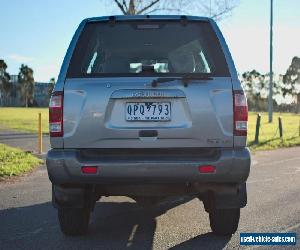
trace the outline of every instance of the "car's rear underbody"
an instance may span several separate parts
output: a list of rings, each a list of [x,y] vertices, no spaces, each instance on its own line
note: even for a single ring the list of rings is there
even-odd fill
[[[245,148],[236,149],[204,148],[169,148],[167,149],[94,149],[70,150],[52,150],[48,152],[47,162],[49,177],[54,185],[54,196],[58,205],[67,206],[81,206],[87,192],[94,197],[123,195],[133,197],[162,197],[180,195],[195,195],[205,200],[208,195],[213,198],[218,207],[241,207],[245,205],[245,193],[239,193],[248,176],[250,163],[249,151]],[[85,167],[94,168],[97,171],[86,173],[82,172]],[[211,172],[201,172],[201,166],[213,168]]]

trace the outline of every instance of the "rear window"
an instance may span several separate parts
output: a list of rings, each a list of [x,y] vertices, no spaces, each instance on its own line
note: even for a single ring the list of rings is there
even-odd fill
[[[225,58],[217,38],[209,23],[207,22],[191,21],[184,23],[177,21],[116,21],[115,23],[101,22],[87,23],[79,39],[72,57],[68,71],[67,77],[70,78],[117,76],[133,76],[145,74],[152,76],[160,75],[177,76],[191,74],[206,74],[212,76],[229,76],[229,73]]]

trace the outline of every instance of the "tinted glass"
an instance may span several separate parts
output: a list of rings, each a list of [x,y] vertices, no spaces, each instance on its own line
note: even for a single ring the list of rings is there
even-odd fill
[[[98,77],[111,75],[122,76],[134,76],[138,74],[157,75],[207,74],[213,76],[229,76],[228,68],[222,51],[216,36],[208,22],[201,22],[191,21],[184,24],[179,21],[150,21],[144,22],[122,21],[118,21],[113,24],[106,22],[87,23],[80,37],[73,54],[68,72],[68,77]],[[144,72],[143,68],[148,68],[148,72]]]

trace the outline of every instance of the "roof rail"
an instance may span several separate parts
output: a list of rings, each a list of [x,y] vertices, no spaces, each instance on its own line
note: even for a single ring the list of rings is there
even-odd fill
[[[109,18],[107,19],[109,19],[108,23],[112,26],[114,26],[116,22],[116,17],[114,16],[109,16]]]
[[[185,15],[181,15],[180,18],[181,22],[184,26],[187,25],[187,16]]]

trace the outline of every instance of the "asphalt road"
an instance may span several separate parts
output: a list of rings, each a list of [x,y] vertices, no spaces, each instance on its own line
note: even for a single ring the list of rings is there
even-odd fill
[[[13,147],[17,147],[23,149],[21,150],[29,151],[35,153],[38,151],[38,138],[36,133],[21,132],[16,130],[4,128],[0,126],[0,143],[4,143]],[[44,135],[42,140],[43,144],[43,152],[47,152],[50,148],[49,136],[45,135]]]
[[[224,249],[236,249],[241,248],[239,244],[239,232],[296,232],[299,238],[300,232],[300,147],[266,152],[259,152],[254,155],[251,173],[248,183],[248,204],[246,208],[242,209],[239,229],[231,238],[214,236],[210,230],[208,216],[204,210],[202,203],[196,199],[175,199],[166,203],[155,210],[147,213],[132,200],[124,197],[114,197],[102,198],[97,204],[92,217],[88,235],[81,237],[66,237],[60,231],[55,209],[51,206],[50,186],[45,167],[41,167],[28,176],[19,179],[13,183],[0,183],[0,249]],[[299,242],[295,248],[300,248]]]

